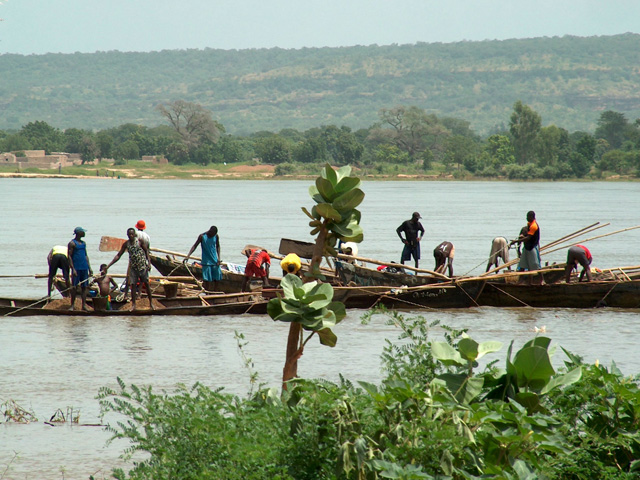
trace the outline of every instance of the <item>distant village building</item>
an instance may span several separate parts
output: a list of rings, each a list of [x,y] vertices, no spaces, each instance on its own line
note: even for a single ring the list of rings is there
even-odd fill
[[[46,155],[44,150],[25,150],[19,151],[0,153],[0,161],[4,164],[15,164],[19,168],[34,168],[49,169],[72,166],[81,162],[80,154],[70,154],[59,152],[55,152],[50,155]]]

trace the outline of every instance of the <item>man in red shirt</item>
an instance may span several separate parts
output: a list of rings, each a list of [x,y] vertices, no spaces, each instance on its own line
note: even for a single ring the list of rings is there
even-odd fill
[[[565,277],[566,283],[570,283],[571,273],[574,268],[579,264],[583,267],[583,269],[579,277],[579,283],[586,273],[587,281],[592,281],[592,278],[590,270],[590,265],[592,261],[592,256],[589,250],[584,245],[576,245],[569,248],[568,253],[565,271]]]
[[[266,251],[258,249],[247,249],[243,252],[248,258],[245,270],[245,274],[242,286],[242,291],[246,291],[247,286],[251,277],[258,277],[262,279],[264,287],[270,287],[268,280],[270,264],[270,256]]]

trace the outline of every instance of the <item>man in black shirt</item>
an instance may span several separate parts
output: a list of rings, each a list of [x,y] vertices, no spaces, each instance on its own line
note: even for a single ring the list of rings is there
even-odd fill
[[[405,260],[410,260],[412,256],[415,261],[415,267],[419,268],[420,250],[420,243],[419,243],[424,235],[425,231],[418,219],[422,218],[418,212],[414,212],[411,219],[403,222],[396,230],[397,234],[404,244],[404,246],[401,257],[401,263],[404,264]],[[405,237],[401,236],[404,231]],[[418,236],[420,231],[421,235]]]

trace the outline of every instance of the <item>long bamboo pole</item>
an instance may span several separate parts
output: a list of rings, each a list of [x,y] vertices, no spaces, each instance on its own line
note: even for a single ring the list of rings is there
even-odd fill
[[[605,234],[589,238],[569,244],[561,246],[549,251],[544,253],[551,253],[561,249],[567,248],[573,246],[593,240],[602,238],[616,234],[636,229],[640,228],[640,225],[636,225],[638,226],[630,227]]]
[[[554,247],[561,243],[572,240],[581,235],[585,235],[599,229],[610,225],[610,223],[606,223],[601,225],[591,228],[585,230],[578,234],[574,234],[566,236],[562,241],[558,241],[552,242],[540,248],[541,252],[547,250],[552,247]]]
[[[583,228],[573,233],[566,235],[565,236],[551,242],[546,245],[539,250],[542,250],[548,248],[556,244],[561,242],[570,237],[572,237],[592,228],[598,225],[601,222],[597,222],[589,226]]]
[[[350,260],[354,260],[381,265],[390,265],[390,262],[384,262],[374,259],[363,257],[346,255],[342,254],[337,254],[337,258],[349,261]],[[426,273],[441,279],[449,281],[451,278],[439,273],[430,270],[417,268],[405,265],[394,265],[395,266],[408,270],[414,271],[420,273]]]

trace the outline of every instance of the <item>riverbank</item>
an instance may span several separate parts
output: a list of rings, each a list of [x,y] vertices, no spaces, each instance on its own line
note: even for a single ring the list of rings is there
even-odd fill
[[[34,168],[15,171],[15,166],[4,165],[0,167],[0,178],[81,178],[124,179],[172,179],[195,180],[259,180],[263,179],[282,180],[301,180],[316,179],[321,165],[306,165],[298,171],[284,174],[278,171],[277,166],[268,164],[246,165],[220,165],[200,166],[191,164],[178,166],[172,164],[160,165],[137,161],[131,161],[124,165],[116,165],[108,163],[80,165],[52,170],[42,170]],[[353,167],[353,173],[362,179],[374,180],[445,181],[460,180],[479,181],[505,181],[510,179],[504,177],[479,177],[468,174],[454,174],[443,172],[418,172],[414,171],[377,173],[371,169]],[[571,181],[638,181],[638,178],[628,175],[608,175],[601,178],[567,179]],[[531,181],[554,181],[542,179],[532,179]]]

